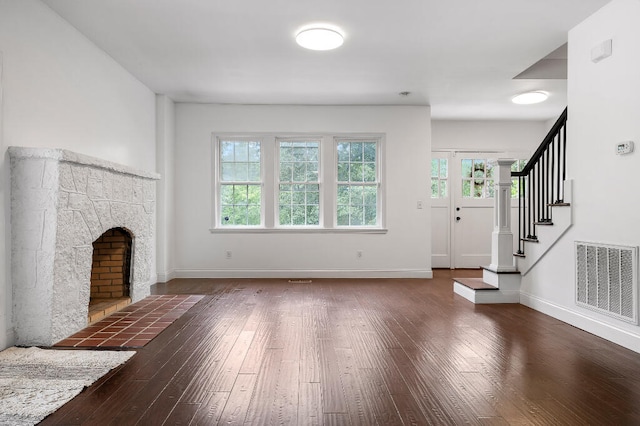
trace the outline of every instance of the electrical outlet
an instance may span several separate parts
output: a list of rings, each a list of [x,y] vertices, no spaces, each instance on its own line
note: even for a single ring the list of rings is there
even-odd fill
[[[358,258],[362,258],[363,254],[363,251],[359,250],[357,250],[356,253],[356,257]]]
[[[232,257],[232,251],[228,250],[225,253],[225,258],[227,259],[231,259]]]

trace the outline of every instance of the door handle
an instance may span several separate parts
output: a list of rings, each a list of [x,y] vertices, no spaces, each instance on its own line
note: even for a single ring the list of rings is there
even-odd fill
[[[456,216],[456,221],[460,221],[461,219],[462,218],[458,216],[457,218]]]

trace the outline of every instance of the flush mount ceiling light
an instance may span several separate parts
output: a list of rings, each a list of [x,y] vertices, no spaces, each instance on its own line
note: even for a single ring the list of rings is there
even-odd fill
[[[512,98],[512,102],[517,104],[526,105],[540,103],[545,101],[549,96],[547,92],[539,91],[531,91],[533,92],[528,92],[517,95]]]
[[[335,27],[322,25],[306,26],[296,34],[296,42],[302,47],[313,50],[331,50],[341,46],[343,44],[344,38],[340,30]]]

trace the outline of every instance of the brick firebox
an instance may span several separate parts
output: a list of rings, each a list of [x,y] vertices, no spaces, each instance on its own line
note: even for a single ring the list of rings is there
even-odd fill
[[[90,303],[95,302],[99,299],[109,299],[129,297],[129,283],[131,259],[131,237],[129,233],[122,228],[112,228],[100,236],[93,244],[93,252],[91,276]]]

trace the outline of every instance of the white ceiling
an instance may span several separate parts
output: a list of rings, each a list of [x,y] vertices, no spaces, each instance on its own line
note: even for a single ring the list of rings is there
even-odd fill
[[[550,119],[558,116],[566,104],[566,79],[512,79],[517,75],[566,42],[569,30],[610,0],[232,0],[42,0],[156,93],[165,94],[179,102],[258,104],[396,105],[430,105],[435,119]],[[300,27],[313,22],[329,22],[342,28],[346,34],[344,46],[334,51],[322,52],[304,50],[295,44],[294,35]],[[547,90],[551,98],[543,104],[532,106],[513,105],[510,101],[511,96],[529,90]],[[411,91],[408,97],[398,96],[401,91]]]

